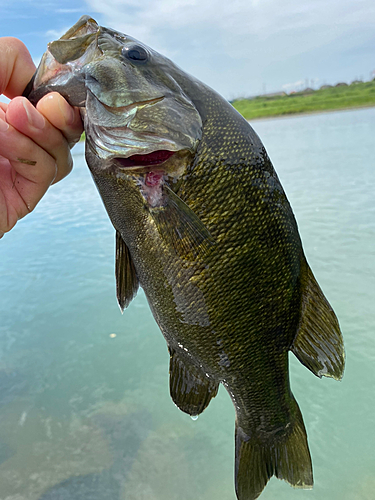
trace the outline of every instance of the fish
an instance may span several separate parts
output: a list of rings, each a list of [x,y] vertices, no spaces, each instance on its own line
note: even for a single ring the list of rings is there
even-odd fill
[[[84,125],[86,161],[110,219],[116,231],[115,269],[117,298],[122,311],[129,306],[139,287],[143,288],[153,315],[166,341],[169,353],[170,395],[176,407],[194,417],[202,413],[216,395],[220,384],[227,390],[235,408],[235,488],[238,500],[257,499],[273,475],[295,487],[310,489],[313,485],[312,463],[303,417],[290,387],[288,354],[290,350],[313,374],[340,380],[343,375],[345,360],[344,344],[337,317],[318,284],[306,260],[294,215],[279,179],[263,144],[251,126],[222,96],[154,50],[130,36],[99,25],[89,16],[84,16],[60,38],[50,43],[33,78],[23,93],[35,105],[47,92],[58,91],[71,105],[79,107]]]

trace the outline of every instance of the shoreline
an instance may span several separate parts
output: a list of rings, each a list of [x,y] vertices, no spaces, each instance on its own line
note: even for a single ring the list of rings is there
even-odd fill
[[[375,107],[375,80],[367,82],[359,82],[355,84],[347,85],[341,85],[317,90],[307,89],[298,93],[290,94],[257,96],[253,98],[241,98],[231,102],[234,107],[247,120],[252,120],[297,115],[301,115],[330,112],[352,109],[358,109],[371,107]]]
[[[279,118],[287,118],[304,116],[309,115],[326,114],[335,112],[339,112],[355,110],[375,108],[375,104],[371,104],[373,105],[354,106],[339,108],[311,111],[307,111],[295,113],[288,113],[271,115],[265,116],[261,116],[249,119],[244,118],[249,122]]]

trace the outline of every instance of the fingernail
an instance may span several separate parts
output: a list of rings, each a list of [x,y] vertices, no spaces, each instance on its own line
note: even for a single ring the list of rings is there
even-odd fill
[[[30,102],[25,99],[23,101],[23,105],[27,115],[29,123],[34,127],[38,129],[43,129],[45,125],[45,120],[43,116],[38,112]]]
[[[4,233],[0,231],[0,240],[4,235],[6,233]]]
[[[8,130],[9,126],[9,125],[6,121],[2,120],[0,120],[0,132],[6,132]]]
[[[67,102],[62,99],[58,99],[58,105],[67,125],[72,125],[75,119],[75,114],[73,109]]]

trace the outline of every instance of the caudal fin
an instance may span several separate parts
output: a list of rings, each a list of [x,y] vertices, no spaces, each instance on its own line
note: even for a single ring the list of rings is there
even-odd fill
[[[269,480],[273,475],[288,482],[293,487],[311,489],[313,485],[312,463],[307,441],[307,437],[302,415],[297,404],[294,399],[295,408],[294,415],[294,422],[289,424],[282,436],[270,438],[265,443],[255,434],[249,437],[240,426],[236,426],[235,445],[236,445],[235,474],[236,491],[238,500],[254,500],[260,495]]]

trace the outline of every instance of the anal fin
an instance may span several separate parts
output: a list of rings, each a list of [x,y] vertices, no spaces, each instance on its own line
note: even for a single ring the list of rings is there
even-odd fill
[[[136,272],[129,250],[118,230],[116,232],[116,242],[115,265],[116,286],[117,298],[121,311],[123,311],[130,303],[136,294],[139,286],[139,281]]]
[[[250,432],[246,433],[240,425],[236,424],[235,443],[235,479],[236,491],[238,500],[254,500],[259,497],[270,478],[274,475],[278,478],[284,480],[294,487],[299,488],[311,489],[313,485],[313,476],[311,458],[308,445],[306,432],[301,412],[294,397],[292,401],[294,418],[288,425],[283,432],[264,440],[260,439],[256,432]]]
[[[301,318],[297,334],[291,349],[299,360],[318,377],[326,376],[339,380],[342,378],[345,361],[345,355],[342,335],[337,318],[333,310],[324,295],[307,263],[306,264],[307,269],[303,280],[303,284]]]
[[[206,376],[202,371],[177,354],[174,350],[170,348],[170,394],[176,406],[184,412],[193,416],[198,415],[203,412],[208,405],[212,398],[216,396],[219,384],[211,378]]]

